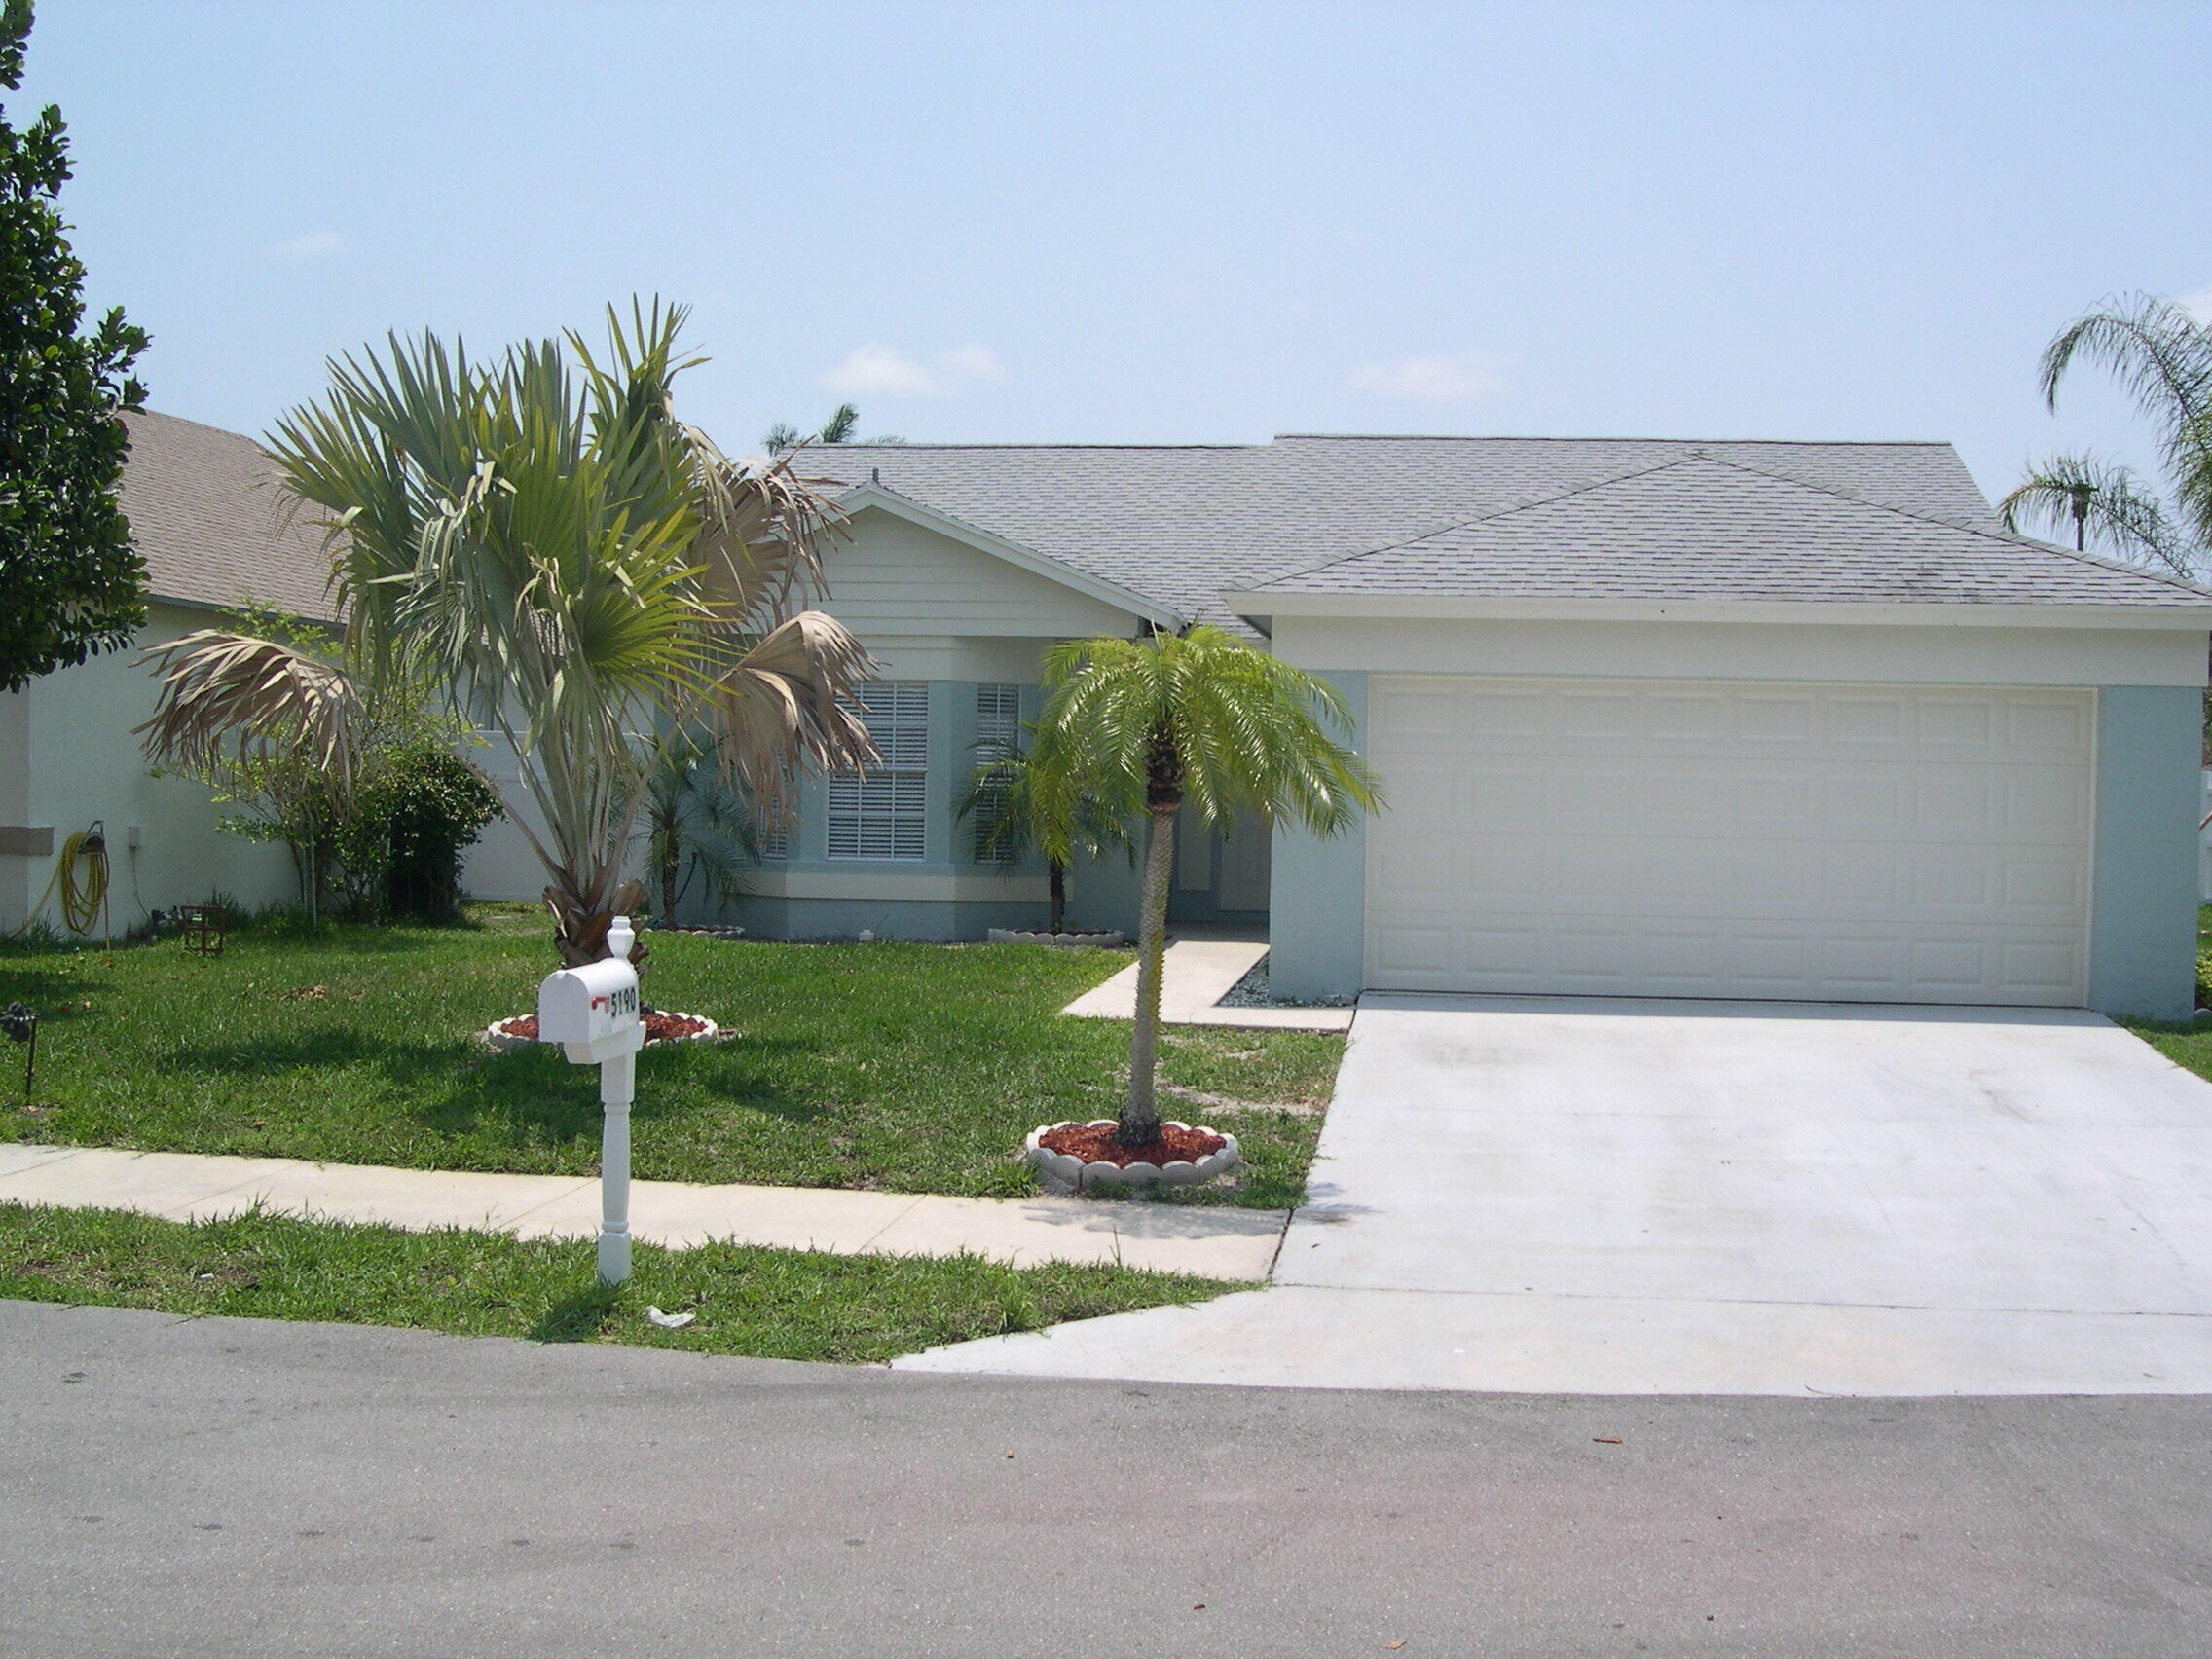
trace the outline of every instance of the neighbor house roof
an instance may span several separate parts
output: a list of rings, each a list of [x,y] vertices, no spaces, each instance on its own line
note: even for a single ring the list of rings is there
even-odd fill
[[[2049,602],[2201,602],[2194,589],[2007,535],[1951,446],[1938,442],[1821,442],[1291,435],[1255,445],[811,445],[794,455],[800,473],[849,487],[871,481],[1097,578],[1151,596],[1189,617],[1235,623],[1224,591],[1339,591],[1372,580],[1405,591],[1422,581],[1456,584],[1518,580],[1566,596],[1643,592],[1709,597],[1714,571],[1788,600],[1838,597],[1830,582],[1928,600],[2033,590]],[[1585,491],[1596,498],[1456,540],[1468,528],[1542,502],[1578,500]],[[1761,565],[1755,542],[1779,536]],[[1375,550],[1422,547],[1384,559]]]
[[[1327,561],[1256,587],[1259,595],[1357,593],[1530,599],[1685,600],[1858,604],[2203,606],[2212,595],[2188,582],[2009,534],[1984,516],[1942,517],[1843,492],[1709,452],[1699,452],[1509,508],[1439,532]]]
[[[132,441],[123,479],[122,503],[147,570],[151,597],[202,607],[228,608],[251,599],[311,619],[328,620],[334,611],[325,586],[330,567],[316,531],[303,523],[286,523],[274,461],[251,437],[176,417],[145,411],[125,416]]]

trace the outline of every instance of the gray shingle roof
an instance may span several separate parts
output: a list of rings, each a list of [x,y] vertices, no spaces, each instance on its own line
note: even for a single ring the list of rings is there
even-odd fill
[[[2046,580],[2067,591],[2114,587],[2064,553],[2011,537],[1985,547],[1966,531],[2002,535],[1989,505],[1948,444],[1284,435],[1267,444],[1199,446],[964,445],[808,445],[794,458],[801,473],[856,485],[879,471],[884,486],[1091,574],[1148,595],[1191,617],[1230,622],[1221,591],[1258,587],[1324,562],[1417,538],[1696,456],[1757,471],[1771,491],[1791,479],[1805,484],[1792,514],[1745,489],[1701,519],[1719,535],[1702,550],[1679,531],[1647,542],[1680,568],[1697,567],[1696,594],[1712,593],[1706,571],[1746,556],[1750,523],[1731,515],[1757,507],[1764,527],[1789,530],[1791,554],[1775,556],[1774,597],[1818,597],[1807,577],[1868,559],[1952,552],[1961,580],[1977,555],[1994,569],[2009,560],[2025,571],[2066,570]],[[1533,533],[1522,555],[1554,582],[1595,570],[1540,549]],[[1891,531],[1914,525],[1926,547],[1872,534],[1863,516],[1869,504],[1898,509]],[[1393,579],[1461,562],[1451,543],[1438,543],[1429,566],[1403,560]],[[2191,591],[2120,571],[2145,596]],[[1364,560],[1314,591],[1383,571]],[[1593,517],[1580,533],[1585,543],[1604,529]],[[1673,510],[1653,495],[1653,511]]]
[[[2189,583],[2006,533],[1987,517],[1940,517],[1868,499],[1713,455],[1693,455],[1498,512],[1441,532],[1327,562],[1264,585],[1277,594],[1384,593],[1516,598],[1685,599],[1844,603],[2151,606],[2206,605],[2212,593]]]
[[[284,524],[279,517],[280,497],[274,462],[251,437],[164,414],[145,412],[126,416],[132,440],[122,486],[122,502],[148,572],[153,597],[225,608],[249,597],[306,617],[328,620],[333,609],[324,586],[330,567],[317,532],[304,524]]]

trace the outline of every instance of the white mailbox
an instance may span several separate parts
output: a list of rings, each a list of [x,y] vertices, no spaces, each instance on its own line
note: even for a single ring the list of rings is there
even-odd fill
[[[638,976],[632,965],[620,956],[550,974],[541,983],[538,996],[538,1034],[541,1041],[561,1044],[571,1062],[594,1063],[641,1049],[644,1041]]]

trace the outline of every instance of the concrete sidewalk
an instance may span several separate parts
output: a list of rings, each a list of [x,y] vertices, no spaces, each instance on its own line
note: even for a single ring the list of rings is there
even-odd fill
[[[1220,1001],[1269,951],[1264,941],[1174,938],[1163,957],[1162,1022],[1176,1024],[1341,1032],[1350,1029],[1354,1008],[1221,1007]],[[1134,963],[1065,1007],[1063,1014],[1086,1017],[1130,1019],[1134,1013],[1138,968]]]
[[[677,1249],[719,1241],[840,1253],[944,1256],[968,1252],[1024,1267],[1050,1262],[1112,1264],[1231,1280],[1263,1280],[1270,1272],[1287,1217],[1281,1212],[1045,1197],[992,1199],[822,1189],[634,1181],[630,1199],[634,1237]],[[325,1220],[381,1224],[418,1231],[456,1227],[532,1237],[589,1237],[598,1231],[600,1196],[597,1177],[519,1175],[327,1164],[297,1161],[0,1143],[0,1200],[46,1206],[121,1208],[181,1221],[229,1216],[255,1206]]]

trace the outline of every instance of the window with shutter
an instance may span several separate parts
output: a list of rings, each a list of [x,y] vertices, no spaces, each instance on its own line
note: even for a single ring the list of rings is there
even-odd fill
[[[832,859],[921,860],[926,856],[928,724],[928,685],[922,682],[876,682],[861,686],[857,700],[881,759],[864,773],[838,772],[828,779],[828,856]]]

